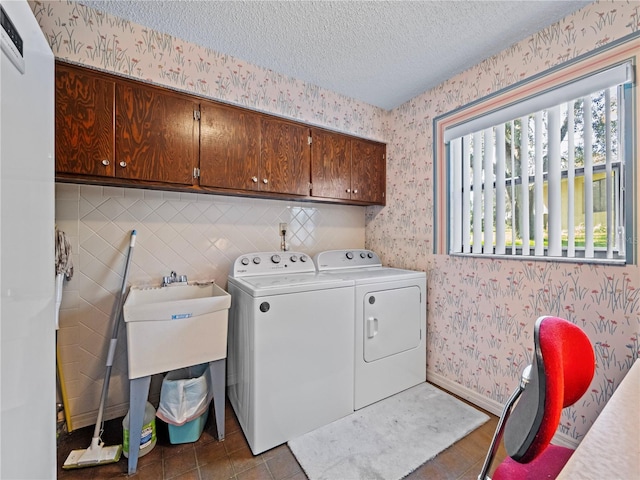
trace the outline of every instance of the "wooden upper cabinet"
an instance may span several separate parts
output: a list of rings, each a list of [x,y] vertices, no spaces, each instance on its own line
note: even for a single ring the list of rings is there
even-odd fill
[[[261,116],[261,162],[258,180],[260,191],[267,192],[284,193],[309,196],[310,166],[309,128],[304,125]]]
[[[242,194],[275,198],[291,198],[363,205],[385,204],[386,145],[225,104],[62,62],[55,62],[55,134],[56,174],[58,180],[121,186],[137,186],[199,192]]]
[[[163,90],[148,85],[124,82],[116,84],[116,176],[121,178],[193,185],[194,170],[198,165],[199,126],[195,114],[200,106],[191,97]]]
[[[113,176],[114,172],[114,81],[95,74],[88,70],[62,64],[55,64],[55,140],[56,172],[101,176]]]
[[[386,192],[386,145],[381,143],[360,139],[352,138],[351,186],[351,199],[372,204],[384,205]]]
[[[330,198],[355,201],[370,204],[385,204],[386,172],[386,146],[381,143],[361,139],[334,132],[313,128],[312,133],[311,166],[312,196],[317,197]]]
[[[312,129],[311,170],[312,196],[350,200],[351,196],[351,140],[348,136],[333,132],[316,129]]]
[[[82,68],[61,63],[56,63],[55,114],[56,173],[61,174],[117,178],[187,185],[192,185],[194,168],[198,166],[199,125],[194,118],[194,110],[198,110],[198,103],[189,97],[136,82],[130,82]]]
[[[259,191],[260,186],[258,182],[260,155],[260,117],[257,113],[250,111],[203,101],[200,105],[201,112],[200,127],[200,186]]]

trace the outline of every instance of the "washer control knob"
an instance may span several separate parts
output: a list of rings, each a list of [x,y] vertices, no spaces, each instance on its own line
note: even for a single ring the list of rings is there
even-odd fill
[[[302,262],[306,262],[308,259],[309,258],[305,255],[303,255],[300,257],[300,261]]]
[[[261,258],[259,257],[254,257],[252,261],[253,261],[254,264],[259,265],[261,262]]]
[[[241,264],[245,266],[249,264],[250,263],[248,258],[245,257],[241,259]]]
[[[363,259],[367,257],[365,256],[367,256],[365,252],[360,252],[360,257]]]
[[[290,261],[293,262],[297,262],[298,258],[296,255],[292,255],[290,258]]]
[[[367,257],[371,259],[372,257],[373,259],[373,254],[372,252],[368,252],[367,255]]]
[[[274,255],[271,257],[271,261],[276,264],[280,263],[281,259],[282,258],[278,255]]]
[[[346,258],[350,260],[351,260],[355,257],[354,256],[353,252],[347,252],[346,254]]]

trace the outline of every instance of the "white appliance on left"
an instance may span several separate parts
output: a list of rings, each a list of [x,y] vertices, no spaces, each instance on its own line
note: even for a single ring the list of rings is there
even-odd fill
[[[353,409],[354,368],[353,281],[346,281],[331,275],[317,274],[312,259],[305,254],[293,252],[261,252],[241,256],[233,263],[228,282],[228,290],[232,298],[229,321],[227,368],[228,395],[253,454],[257,454],[352,413]]]
[[[54,56],[27,2],[2,0],[0,39],[2,49],[0,64],[0,479],[48,479],[56,477],[55,314],[54,174]]]

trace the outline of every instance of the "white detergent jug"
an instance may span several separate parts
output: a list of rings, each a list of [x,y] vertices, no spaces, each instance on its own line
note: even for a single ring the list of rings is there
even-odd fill
[[[141,433],[139,445],[139,457],[144,456],[152,450],[156,444],[156,424],[155,420],[156,416],[156,412],[151,403],[147,402],[145,408],[142,431]],[[129,422],[129,413],[128,411],[122,422],[123,430],[123,455],[128,459],[130,441]]]

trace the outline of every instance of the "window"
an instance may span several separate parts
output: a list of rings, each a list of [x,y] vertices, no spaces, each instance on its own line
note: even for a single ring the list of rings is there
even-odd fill
[[[606,192],[606,178],[602,178],[593,181],[593,206],[594,214],[607,211]]]
[[[632,152],[628,142],[632,135],[630,84],[633,70],[629,61],[476,117],[445,129],[444,140],[448,148],[449,182],[449,253],[587,259],[622,263],[627,260],[628,240],[626,229],[631,222],[632,202],[626,202],[625,174],[631,165]],[[627,185],[633,185],[629,177]]]

